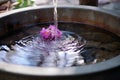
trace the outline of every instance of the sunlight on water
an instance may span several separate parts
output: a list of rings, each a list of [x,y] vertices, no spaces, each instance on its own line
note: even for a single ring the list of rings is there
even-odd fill
[[[84,40],[79,36],[71,32],[68,32],[64,31],[61,39],[59,40],[52,41],[48,42],[44,41],[40,36],[41,35],[32,35],[24,38],[20,40],[14,45],[13,45],[11,49],[9,48],[7,46],[6,50],[8,49],[8,50],[3,56],[1,60],[6,62],[9,63],[17,64],[22,65],[36,66],[45,67],[68,67],[76,65],[83,65],[84,63],[83,57],[80,55],[82,51],[84,46],[85,46],[86,41]]]

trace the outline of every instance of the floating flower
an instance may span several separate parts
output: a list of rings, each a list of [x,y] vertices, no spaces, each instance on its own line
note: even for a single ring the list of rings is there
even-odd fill
[[[46,28],[42,28],[42,30],[40,32],[41,37],[46,40],[54,40],[60,38],[62,36],[62,32],[54,25],[50,25],[49,27],[45,29]]]

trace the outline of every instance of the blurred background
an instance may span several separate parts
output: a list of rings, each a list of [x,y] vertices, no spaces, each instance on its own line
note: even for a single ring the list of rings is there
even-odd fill
[[[113,10],[120,13],[120,0],[58,0],[58,5],[64,4],[65,5],[86,5],[95,6],[106,9]],[[0,13],[15,9],[26,7],[32,6],[31,7],[35,6],[48,5],[52,5],[52,0],[0,0]]]

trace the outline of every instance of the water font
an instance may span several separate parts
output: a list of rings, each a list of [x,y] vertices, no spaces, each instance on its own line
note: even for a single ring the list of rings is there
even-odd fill
[[[1,23],[1,28],[4,22],[6,24],[5,25],[5,28],[9,28],[4,31],[10,30],[8,31],[12,31],[12,33],[6,33],[6,35],[0,36],[0,61],[3,62],[21,65],[33,66],[44,67],[64,67],[79,66],[88,64],[92,64],[110,59],[120,54],[120,37],[115,34],[112,33],[107,30],[102,29],[104,28],[99,28],[102,26],[95,26],[82,23],[78,22],[71,22],[75,20],[70,19],[72,20],[69,22],[63,22],[57,21],[57,4],[56,5],[54,14],[56,17],[54,16],[54,21],[52,22],[45,22],[34,20],[38,23],[31,23],[31,20],[29,21],[29,25],[22,23],[24,25],[18,24],[20,23],[22,18],[21,17],[18,21],[15,19],[11,21],[12,17],[14,18],[14,16],[10,17],[9,16],[10,22],[6,17],[5,21],[4,20],[4,18]],[[27,20],[32,17],[31,16],[31,14],[27,14],[29,18],[27,18]],[[40,18],[45,18],[41,15],[37,17]],[[10,29],[12,28],[18,28],[18,30]],[[76,16],[76,14],[74,14],[71,18]],[[48,16],[49,14],[49,9],[44,12],[48,11]],[[7,19],[8,23],[6,23],[5,22],[6,21]],[[39,9],[37,11],[39,14]],[[65,17],[61,16],[59,16],[63,18]],[[34,15],[35,16],[36,16],[36,12]],[[33,13],[36,11],[33,11]],[[20,15],[23,16],[23,15],[24,14]],[[56,2],[58,1],[53,1]],[[25,21],[26,23],[26,18]]]

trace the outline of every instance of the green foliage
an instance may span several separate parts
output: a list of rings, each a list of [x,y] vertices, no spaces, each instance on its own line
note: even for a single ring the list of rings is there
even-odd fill
[[[17,0],[18,4],[14,6],[14,9],[22,8],[26,7],[31,6],[34,4],[34,1],[30,0]]]

